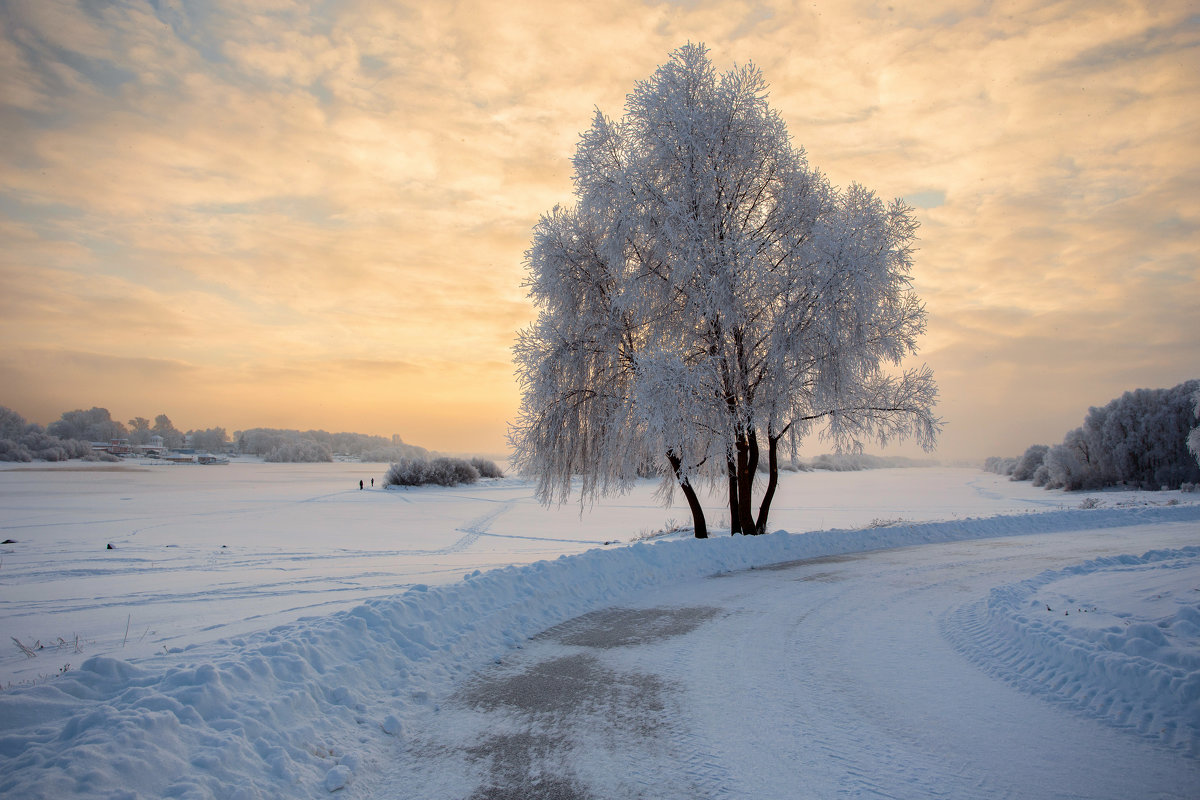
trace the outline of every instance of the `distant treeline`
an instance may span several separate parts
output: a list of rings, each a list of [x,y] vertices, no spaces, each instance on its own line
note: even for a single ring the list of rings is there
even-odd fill
[[[0,461],[17,462],[27,462],[35,460],[60,461],[76,458],[87,458],[92,456],[91,441],[72,436],[65,439],[48,431],[35,423],[29,423],[18,413],[6,407],[0,406]]]
[[[76,458],[99,460],[118,460],[107,453],[93,452],[91,443],[125,439],[132,445],[147,446],[160,437],[163,448],[176,449],[186,446],[198,451],[257,455],[274,462],[332,462],[334,455],[342,455],[366,462],[388,463],[411,458],[427,460],[431,455],[426,449],[404,443],[399,436],[386,437],[353,433],[331,433],[321,430],[303,431],[261,428],[235,432],[232,439],[222,427],[184,431],[177,429],[166,414],[160,414],[152,421],[137,416],[125,423],[113,419],[106,408],[66,411],[60,419],[45,427],[26,421],[19,413],[0,405],[0,461],[58,461]]]
[[[304,431],[263,428],[255,428],[236,434],[237,452],[263,456],[266,461],[279,462],[309,462],[332,461],[335,455],[351,456],[365,462],[389,463],[405,459],[427,460],[431,453],[424,448],[404,443],[397,434],[389,439],[381,436],[352,433],[331,433],[321,430]]]
[[[1011,480],[1031,480],[1035,486],[1073,490],[1097,489],[1109,486],[1126,486],[1150,490],[1189,488],[1200,482],[1200,380],[1190,380],[1170,389],[1140,389],[1128,392],[1104,406],[1090,408],[1082,426],[1068,433],[1062,443],[1053,446],[1033,445],[1019,458],[991,457],[985,463],[984,468],[994,473],[1011,476]]]
[[[875,469],[925,467],[936,466],[937,462],[931,459],[917,459],[900,456],[878,456],[866,454],[844,453],[840,454],[825,454],[814,457],[807,467],[809,469],[836,471],[857,471]]]

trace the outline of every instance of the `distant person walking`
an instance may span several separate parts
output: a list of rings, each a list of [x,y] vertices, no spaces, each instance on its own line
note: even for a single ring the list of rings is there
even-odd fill
[[[375,479],[373,478],[371,478],[371,485],[373,489],[375,483]]]
[[[362,480],[360,478],[359,485],[359,489],[362,490],[363,490],[364,486],[364,484]]]

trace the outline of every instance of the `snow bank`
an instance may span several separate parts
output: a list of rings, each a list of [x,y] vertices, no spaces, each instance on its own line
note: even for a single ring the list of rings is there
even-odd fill
[[[1060,570],[1048,571],[1023,582],[993,589],[987,598],[949,614],[942,629],[957,648],[988,672],[1032,693],[1066,703],[1077,709],[1194,755],[1200,755],[1200,603],[1196,580],[1200,562],[1200,546],[1178,550],[1150,551],[1139,557],[1130,555],[1102,558]]]
[[[431,588],[417,585],[400,596],[370,601],[344,613],[304,620],[255,635],[200,646],[160,659],[128,662],[97,656],[55,680],[0,695],[0,795],[27,798],[227,797],[231,798],[320,797],[353,784],[356,773],[381,757],[423,706],[436,703],[459,678],[504,655],[532,635],[576,615],[614,603],[630,592],[686,579],[800,559],[919,544],[1001,536],[1200,520],[1200,505],[1070,511],[847,531],[644,543],[467,575],[461,583]]]

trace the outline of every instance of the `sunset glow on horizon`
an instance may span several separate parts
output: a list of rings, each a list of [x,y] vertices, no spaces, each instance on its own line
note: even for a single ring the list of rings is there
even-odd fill
[[[167,413],[179,429],[277,427],[381,434],[440,451],[501,453],[519,399],[509,349],[536,312],[525,297],[523,255],[539,214],[573,202],[570,158],[595,109],[619,118],[626,94],[686,41],[704,42],[718,70],[751,60],[762,69],[794,142],[837,186],[859,181],[885,198],[905,197],[922,223],[914,277],[930,319],[920,358],[935,370],[945,428],[937,456],[950,459],[1019,454],[1030,444],[1058,442],[1094,406],[1137,387],[1170,387],[1200,373],[1200,11],[1189,2],[868,3],[706,2],[515,3],[252,0],[244,2],[10,0],[0,5],[0,309],[0,403],[43,425],[71,409],[103,406],[118,420]]]

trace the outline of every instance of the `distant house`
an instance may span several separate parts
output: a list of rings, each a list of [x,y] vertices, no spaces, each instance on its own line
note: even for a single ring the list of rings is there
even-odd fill
[[[193,448],[183,448],[163,455],[162,458],[169,463],[180,464],[198,464],[209,465],[230,463],[228,458],[204,452],[197,453]]]
[[[105,442],[91,442],[92,452],[104,452],[119,456],[125,456],[134,454],[134,449],[130,444],[128,439],[120,438],[115,438]]]
[[[147,457],[152,458],[161,458],[166,451],[165,442],[161,435],[154,434],[150,436],[146,444],[141,445],[137,448],[138,452]]]

